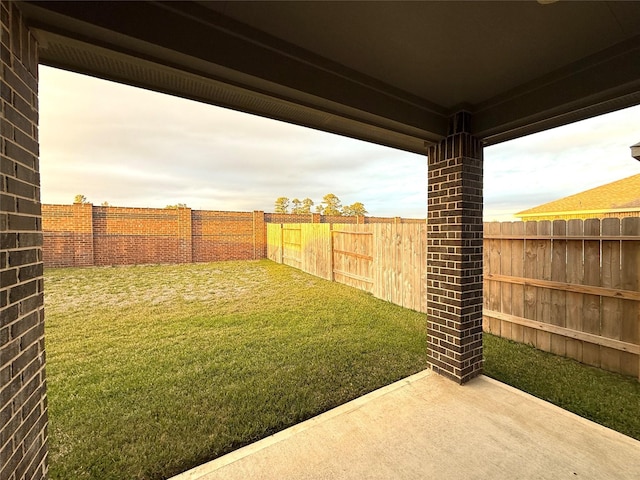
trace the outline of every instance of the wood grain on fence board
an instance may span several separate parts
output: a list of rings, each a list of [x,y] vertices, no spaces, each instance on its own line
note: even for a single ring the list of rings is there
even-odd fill
[[[602,270],[601,285],[606,288],[621,289],[621,241],[605,240],[602,243]],[[602,308],[601,325],[601,335],[608,338],[621,340],[622,306],[622,299],[603,297],[601,301]],[[600,349],[601,367],[608,370],[621,372],[621,352],[601,345]],[[620,220],[616,218],[604,218],[601,225],[601,232],[603,236],[620,236]]]
[[[567,260],[566,269],[567,283],[582,285],[584,268],[583,263],[583,240],[572,240],[567,242]],[[578,331],[582,331],[582,294],[575,292],[567,292],[566,301],[566,324],[567,328]],[[579,361],[583,360],[582,342],[574,339],[567,339],[566,344],[567,355]],[[583,236],[583,221],[578,219],[573,219],[568,221],[567,230],[568,236],[574,235],[579,236]]]
[[[551,259],[552,241],[548,239],[535,240],[536,246],[536,256],[538,264],[537,278],[546,281],[551,280]],[[537,320],[546,324],[551,324],[551,292],[549,289],[537,287],[538,308],[536,310]],[[539,329],[536,333],[536,347],[545,351],[551,351],[551,334],[547,331]],[[546,236],[551,234],[551,221],[541,221],[537,223],[537,234],[540,236]]]
[[[496,239],[485,242],[483,251],[484,267],[485,272],[492,274],[501,274],[500,241]],[[489,279],[484,283],[484,307],[490,310],[498,310],[500,307],[500,283]],[[490,332],[497,335],[501,335],[501,323],[499,319],[489,318],[487,326]],[[494,234],[500,233],[500,224],[497,222],[492,222],[485,225],[485,231]]]
[[[593,240],[584,240],[584,274],[583,281],[585,285],[600,286],[600,243],[598,237],[600,234],[600,219],[586,219],[583,224],[585,237],[589,238],[593,237]],[[588,333],[596,335],[600,335],[600,296],[587,294],[583,294],[583,299],[582,314],[583,320],[582,331]],[[598,346],[585,341],[583,344],[583,362],[590,365],[600,367],[600,350]]]
[[[500,239],[500,275],[512,275],[511,267],[512,259],[512,240],[508,239]],[[512,314],[512,284],[500,282],[500,301],[499,305],[500,311],[508,314]],[[508,339],[513,339],[512,329],[513,329],[511,322],[500,320],[500,326],[501,336]],[[500,234],[507,236],[512,235],[513,225],[511,222],[502,222],[500,225]]]
[[[560,283],[566,282],[567,244],[567,240],[553,240],[551,259],[551,281]],[[561,327],[566,327],[566,292],[562,290],[551,289],[551,324]],[[564,356],[566,353],[566,339],[564,336],[551,333],[551,340],[550,351],[555,354]],[[552,223],[552,232],[561,236],[566,236],[566,222],[561,220]]]
[[[538,262],[537,255],[536,240],[527,240],[525,237],[524,254],[524,277],[538,279]],[[537,319],[537,309],[538,305],[537,296],[537,287],[525,285],[524,290],[524,318],[533,319]],[[525,326],[523,328],[523,342],[535,346],[536,346],[536,329]],[[536,235],[537,231],[537,222],[529,221],[525,223],[525,231],[526,235]]]
[[[283,263],[296,268],[302,268],[302,261],[301,224],[283,224],[282,233],[282,249]]]
[[[524,273],[524,222],[518,222],[513,224],[513,235],[519,235],[520,237],[512,241],[512,275],[518,277],[522,277]],[[520,317],[524,316],[524,285],[512,285],[512,314]],[[524,327],[520,325],[512,325],[512,340],[520,342],[524,342]]]

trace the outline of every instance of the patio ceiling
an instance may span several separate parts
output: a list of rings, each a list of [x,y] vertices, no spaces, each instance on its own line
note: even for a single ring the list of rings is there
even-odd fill
[[[449,116],[464,109],[473,115],[472,133],[488,145],[640,103],[640,2],[421,2],[233,2],[21,2],[20,7],[39,38],[41,63],[411,151],[426,154],[426,147],[447,135]]]

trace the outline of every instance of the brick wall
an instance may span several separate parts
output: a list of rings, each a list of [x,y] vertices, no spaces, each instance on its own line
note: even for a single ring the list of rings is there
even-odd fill
[[[94,265],[114,265],[160,263],[184,263],[190,260],[185,259],[184,225],[180,225],[186,209],[155,209],[108,207],[94,207],[86,214],[93,217],[93,237]],[[43,209],[43,228],[45,232],[45,265],[48,265],[48,259],[46,209]]]
[[[68,205],[42,205],[42,216],[44,239],[43,257],[46,267],[65,267],[74,266],[204,262],[228,260],[244,260],[266,258],[266,223],[402,223],[413,222],[424,223],[424,219],[409,219],[373,217],[326,217],[319,214],[285,214],[265,213],[261,211],[245,212],[205,211],[186,208],[174,209],[129,208],[119,207],[99,207],[88,204]]]
[[[194,211],[192,216],[193,248],[193,262],[205,262],[221,260],[238,260],[264,258],[263,249],[257,245],[256,240],[261,239],[264,221],[257,232],[254,223],[254,215],[259,213],[243,212]],[[264,240],[260,244],[264,244]]]
[[[47,241],[46,254],[51,260],[47,266],[90,266],[94,264],[93,220],[91,205],[82,205],[78,204],[73,206],[65,205],[42,205],[43,223],[43,228],[46,232]]]
[[[0,235],[0,480],[45,479],[47,472],[47,414],[44,348],[43,279],[39,168],[38,115],[37,42],[22,20],[20,11],[16,3],[0,0],[0,41]]]

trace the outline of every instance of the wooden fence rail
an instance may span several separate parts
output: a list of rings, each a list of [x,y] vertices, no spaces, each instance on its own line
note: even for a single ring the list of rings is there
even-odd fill
[[[370,292],[376,297],[417,311],[426,312],[426,224],[379,224],[268,224],[267,229],[267,255],[270,260],[289,265],[325,279],[332,280]]]

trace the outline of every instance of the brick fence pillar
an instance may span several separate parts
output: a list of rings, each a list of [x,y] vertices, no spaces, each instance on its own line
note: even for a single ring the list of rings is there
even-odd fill
[[[177,228],[178,246],[177,263],[192,263],[193,259],[193,243],[192,220],[192,212],[191,208],[177,208],[178,220]]]
[[[93,205],[89,203],[82,204],[78,203],[73,205],[74,227],[74,266],[82,267],[94,265],[94,243],[93,220]]]
[[[311,216],[312,216],[312,220],[311,223],[321,223],[321,214],[317,213],[312,213]]]
[[[440,143],[429,148],[428,155],[427,279],[428,364],[433,370],[457,381],[463,383],[482,373],[483,237],[483,155],[481,142],[469,134],[470,114],[461,111],[452,118],[448,137]]]
[[[38,116],[38,44],[22,18],[18,4],[5,0],[0,0],[0,40],[1,44],[0,69],[0,480],[39,480],[47,477],[47,414],[44,342],[42,238],[39,171]]]
[[[253,211],[253,259],[261,259],[267,257],[267,225],[265,221],[265,216],[264,211]]]

